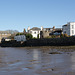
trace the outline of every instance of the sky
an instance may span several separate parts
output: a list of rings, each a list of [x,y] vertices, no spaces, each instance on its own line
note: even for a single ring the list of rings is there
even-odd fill
[[[29,25],[31,29],[33,27],[39,27],[39,29],[42,25],[44,28],[52,28],[54,26],[57,28],[61,28],[62,26],[63,25],[67,23],[68,22],[75,22],[75,0],[0,0],[0,30],[17,30],[21,32],[24,30],[25,27],[26,31]]]

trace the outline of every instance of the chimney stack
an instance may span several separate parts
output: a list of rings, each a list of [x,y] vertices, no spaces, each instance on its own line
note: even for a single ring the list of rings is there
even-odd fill
[[[28,27],[27,32],[29,32],[30,28],[31,27]]]
[[[43,26],[41,26],[41,32],[43,30]]]

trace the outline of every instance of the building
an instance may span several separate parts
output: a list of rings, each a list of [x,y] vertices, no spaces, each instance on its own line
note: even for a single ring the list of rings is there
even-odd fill
[[[10,37],[12,35],[7,31],[0,31],[0,41],[1,43],[1,39],[4,38]]]
[[[43,28],[42,33],[43,38],[50,37],[48,36],[55,35],[60,36],[60,35],[62,32],[62,28],[55,28],[55,26],[51,27],[53,28]]]
[[[49,34],[51,33],[55,30],[54,26],[53,28],[43,28],[42,32],[43,34],[43,38],[45,38],[51,35]]]
[[[41,29],[37,27],[34,27],[30,29],[30,27],[28,27],[27,32],[31,34],[32,34],[33,38],[40,38],[40,33]]]
[[[62,28],[57,28],[50,34],[60,36],[62,33]]]
[[[52,35],[59,35],[59,37],[62,32],[62,28],[55,28],[55,26],[51,27],[53,28],[45,28],[41,27],[41,28],[34,27],[30,29],[30,27],[28,27],[27,31],[28,29],[28,33],[32,34],[33,38],[38,38],[38,34],[39,36],[39,38],[46,38]]]
[[[68,23],[62,26],[63,32],[63,34],[66,34],[70,36],[75,36],[75,22],[68,22]]]
[[[22,42],[21,41],[23,41],[23,42],[26,41],[26,36],[24,35],[17,35],[19,36],[16,36],[15,35],[14,40]]]

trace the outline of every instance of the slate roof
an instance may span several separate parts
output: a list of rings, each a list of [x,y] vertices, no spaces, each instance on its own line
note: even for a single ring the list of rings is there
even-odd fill
[[[67,24],[66,24],[62,26],[67,26]]]
[[[50,30],[54,28],[52,28],[44,28],[44,30]]]
[[[55,28],[56,32],[58,30],[62,30],[62,28]]]
[[[37,31],[41,30],[41,29],[37,27],[34,27],[29,30],[37,30]]]

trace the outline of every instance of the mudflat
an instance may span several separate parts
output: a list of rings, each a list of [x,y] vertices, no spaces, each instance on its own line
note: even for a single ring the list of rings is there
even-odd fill
[[[50,46],[46,47],[42,46],[44,47],[19,47],[15,48],[17,47],[11,48],[12,47],[1,48],[0,46],[0,75],[75,75],[75,46],[58,46],[60,47]]]

